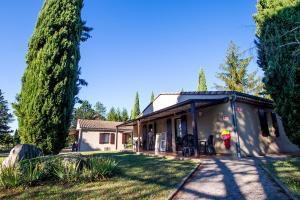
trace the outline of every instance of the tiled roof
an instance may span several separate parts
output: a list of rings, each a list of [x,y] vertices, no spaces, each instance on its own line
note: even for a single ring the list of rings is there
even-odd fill
[[[76,128],[87,129],[91,129],[108,130],[116,130],[116,126],[122,124],[122,122],[109,121],[99,120],[94,120],[78,119],[78,125],[80,126]],[[126,129],[130,130],[131,129],[130,127],[126,128]]]

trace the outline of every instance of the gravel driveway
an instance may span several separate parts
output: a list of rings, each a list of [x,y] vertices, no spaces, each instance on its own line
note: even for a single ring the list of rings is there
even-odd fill
[[[227,157],[214,157],[212,158],[204,159],[203,162],[198,170],[188,181],[173,199],[225,199],[248,199],[259,200],[261,199],[284,200],[289,198],[268,176],[259,166],[259,165],[255,159],[243,159],[239,160]]]

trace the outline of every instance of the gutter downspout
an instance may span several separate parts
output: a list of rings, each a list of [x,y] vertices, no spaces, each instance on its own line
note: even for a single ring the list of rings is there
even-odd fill
[[[236,93],[234,93],[234,94],[230,100],[232,113],[232,119],[234,130],[235,135],[237,140],[236,143],[236,147],[237,157],[240,158],[241,158],[240,141],[238,131],[237,119],[236,112]]]

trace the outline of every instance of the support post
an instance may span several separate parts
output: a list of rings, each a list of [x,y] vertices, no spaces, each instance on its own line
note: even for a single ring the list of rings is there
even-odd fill
[[[240,143],[240,141],[238,131],[237,123],[236,108],[236,95],[235,95],[230,99],[232,114],[232,120],[234,131],[237,141],[236,140],[236,145],[237,157],[240,158],[241,158]]]
[[[197,118],[195,106],[195,102],[193,102],[191,103],[191,107],[192,123],[192,127],[194,138],[194,146],[195,156],[198,156],[198,137],[197,122]]]
[[[117,126],[116,131],[115,141],[116,145],[116,150],[118,150],[118,136],[119,130]]]
[[[133,151],[134,147],[133,144],[134,146],[133,136],[134,138],[133,132],[132,130],[131,135],[131,142],[132,149]]]
[[[78,150],[79,152],[81,148],[82,134],[82,130],[80,127],[78,137]]]
[[[138,120],[137,127],[138,125],[137,129],[138,127],[138,140],[137,145],[138,143],[137,152],[140,152],[140,139],[141,125],[140,120]]]

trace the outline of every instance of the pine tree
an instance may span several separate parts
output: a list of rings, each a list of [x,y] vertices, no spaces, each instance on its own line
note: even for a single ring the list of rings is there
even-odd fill
[[[267,92],[274,101],[276,112],[281,116],[287,135],[291,141],[300,147],[300,64],[300,43],[299,39],[300,33],[300,2],[297,0],[258,0],[257,5],[257,13],[254,18],[255,18],[257,28],[256,33],[257,38],[256,43],[258,50],[258,65],[264,72],[264,76],[263,80]]]
[[[138,92],[136,92],[134,104],[132,112],[132,119],[135,119],[139,116],[140,112],[139,100],[139,96]]]
[[[86,100],[85,100],[83,101],[82,101],[81,105],[76,109],[75,110],[75,118],[76,120],[81,119],[89,119],[91,120],[96,118],[97,116],[97,114],[95,110],[93,109],[91,104]]]
[[[86,84],[85,81],[79,78],[80,72],[78,65],[80,58],[80,43],[87,40],[91,29],[86,27],[84,22],[81,18],[81,10],[83,6],[83,0],[46,0],[38,17],[34,32],[29,42],[26,60],[27,67],[22,78],[22,88],[20,93],[14,106],[19,124],[19,133],[22,143],[27,143],[34,144],[43,150],[45,154],[57,154],[65,145],[68,132],[71,120],[71,116],[77,95],[82,84]]]
[[[95,112],[96,114],[96,118],[98,119],[105,120],[106,118],[105,119],[106,113],[106,109],[104,105],[100,102],[96,102],[96,103],[94,107]]]
[[[151,104],[155,99],[154,92],[152,91],[150,100]]]
[[[198,91],[207,91],[207,87],[205,75],[204,70],[202,67],[199,74],[198,83]]]
[[[120,108],[118,107],[116,111],[115,120],[116,121],[121,122],[122,121],[122,117]]]
[[[125,122],[129,119],[128,113],[127,109],[123,108],[122,113],[122,121]]]
[[[8,102],[5,100],[2,92],[0,88],[0,140],[3,140],[5,136],[5,134],[11,132],[9,125],[10,121],[11,123],[13,119],[13,117],[11,113],[9,113],[8,105]]]
[[[249,64],[252,59],[252,57],[243,58],[242,53],[239,52],[239,48],[232,42],[230,42],[229,47],[226,53],[225,64],[221,64],[220,67],[221,72],[217,73],[216,77],[220,79],[220,80],[224,82],[224,86],[216,85],[216,88],[220,90],[229,90],[248,93],[251,94],[258,94],[262,92],[262,88],[260,87],[261,83],[261,79],[256,76],[256,71],[251,73],[247,73],[247,68]]]
[[[107,116],[107,120],[110,121],[117,121],[116,116],[116,111],[114,107],[112,107],[108,113]]]

